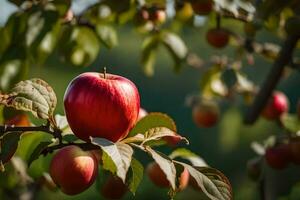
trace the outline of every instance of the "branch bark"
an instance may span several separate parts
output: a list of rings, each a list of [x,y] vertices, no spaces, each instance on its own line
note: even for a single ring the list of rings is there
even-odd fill
[[[284,67],[289,63],[292,57],[294,49],[296,45],[299,38],[298,36],[289,36],[285,41],[276,60],[275,61],[272,68],[267,77],[254,101],[253,105],[249,108],[245,116],[244,123],[247,124],[253,124],[256,120],[267,102],[272,92],[276,86],[282,75]]]

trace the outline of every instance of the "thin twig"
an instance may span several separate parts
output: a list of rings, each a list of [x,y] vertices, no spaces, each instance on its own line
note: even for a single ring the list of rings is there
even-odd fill
[[[278,56],[275,61],[272,68],[265,81],[263,85],[255,99],[253,105],[249,108],[244,120],[245,124],[253,124],[256,120],[267,102],[272,92],[276,86],[283,72],[284,66],[288,64],[292,58],[293,52],[299,38],[298,36],[289,36],[285,41],[280,51]]]

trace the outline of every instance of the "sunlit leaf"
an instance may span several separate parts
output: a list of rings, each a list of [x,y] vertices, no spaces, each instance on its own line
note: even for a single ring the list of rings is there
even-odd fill
[[[99,37],[101,42],[108,48],[112,48],[118,45],[118,39],[116,30],[111,26],[110,25],[98,24],[96,27],[96,31]]]
[[[168,156],[172,159],[179,158],[177,157],[182,158],[187,160],[190,161],[193,166],[207,166],[206,162],[199,156],[191,151],[187,149],[183,148],[179,148],[175,150]]]

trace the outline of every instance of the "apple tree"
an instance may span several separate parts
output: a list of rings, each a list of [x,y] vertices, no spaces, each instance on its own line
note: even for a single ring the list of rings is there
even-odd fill
[[[167,155],[155,149],[163,145],[173,147],[182,142],[189,143],[188,138],[183,137],[178,133],[175,122],[168,115],[158,112],[148,113],[140,107],[139,93],[134,84],[124,77],[107,73],[105,67],[103,73],[84,73],[73,79],[66,91],[64,101],[65,116],[56,114],[57,98],[55,92],[50,85],[40,78],[28,79],[28,71],[32,68],[44,65],[51,56],[55,56],[68,67],[90,67],[97,58],[101,57],[100,48],[111,49],[118,45],[118,27],[125,26],[137,32],[142,39],[140,61],[141,68],[145,76],[155,76],[155,63],[161,49],[169,54],[173,62],[173,71],[179,74],[184,67],[191,67],[203,75],[200,81],[200,92],[186,97],[186,104],[192,108],[193,120],[198,127],[212,128],[221,118],[221,111],[218,104],[222,99],[232,101],[241,98],[246,109],[244,123],[250,126],[261,116],[280,127],[282,134],[272,136],[262,143],[254,142],[252,146],[258,157],[250,160],[247,166],[250,177],[256,181],[260,191],[260,199],[275,199],[282,194],[277,187],[270,185],[269,167],[279,171],[289,167],[291,163],[296,166],[300,163],[299,117],[300,113],[300,105],[290,105],[288,98],[284,93],[276,90],[277,85],[282,77],[299,69],[298,53],[300,32],[300,2],[296,0],[277,1],[267,0],[134,0],[103,0],[93,1],[79,11],[73,10],[76,0],[9,0],[17,9],[0,29],[0,99],[1,109],[0,144],[1,148],[0,159],[1,174],[4,179],[4,198],[21,198],[34,199],[41,187],[45,186],[54,191],[58,188],[67,195],[74,195],[83,192],[95,182],[101,187],[101,195],[109,199],[119,199],[128,191],[135,193],[143,177],[144,167],[135,156],[137,150],[145,153],[155,161],[147,166],[146,173],[152,182],[159,187],[169,188],[170,199],[190,185],[207,199],[233,199],[231,184],[224,174],[206,163],[201,157],[187,149],[175,148],[171,154]],[[208,60],[203,59],[189,48],[183,37],[185,30],[196,30],[207,25],[209,26],[204,35],[206,42],[219,53]],[[272,66],[263,83],[252,81],[243,70],[243,66],[248,65],[256,66],[255,59],[258,55],[265,58]],[[51,156],[51,163],[47,163],[49,170],[40,175],[31,176],[26,172],[33,162]],[[19,144],[26,141],[27,135],[43,135],[42,139],[29,143],[30,155],[26,160],[19,158],[18,148]],[[277,38],[271,43],[258,40],[257,34],[273,34]],[[29,112],[40,122],[34,125],[27,117]],[[19,176],[19,182],[9,182],[11,176]],[[290,109],[297,108],[296,114],[289,113]]]

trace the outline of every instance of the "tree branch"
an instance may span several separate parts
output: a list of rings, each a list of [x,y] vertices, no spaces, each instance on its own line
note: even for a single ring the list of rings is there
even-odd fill
[[[71,142],[73,143],[63,143],[51,146],[44,149],[41,153],[43,155],[47,155],[48,153],[52,153],[53,151],[63,148],[67,146],[74,145],[79,147],[83,150],[87,151],[88,150],[92,150],[101,149],[100,147],[91,143],[75,143]]]
[[[299,38],[298,36],[289,36],[285,41],[278,56],[275,61],[263,85],[255,99],[253,104],[248,110],[248,111],[245,116],[244,123],[247,124],[253,124],[256,120],[267,102],[272,92],[276,86],[283,72],[284,66],[288,64],[292,58],[293,52]]]

